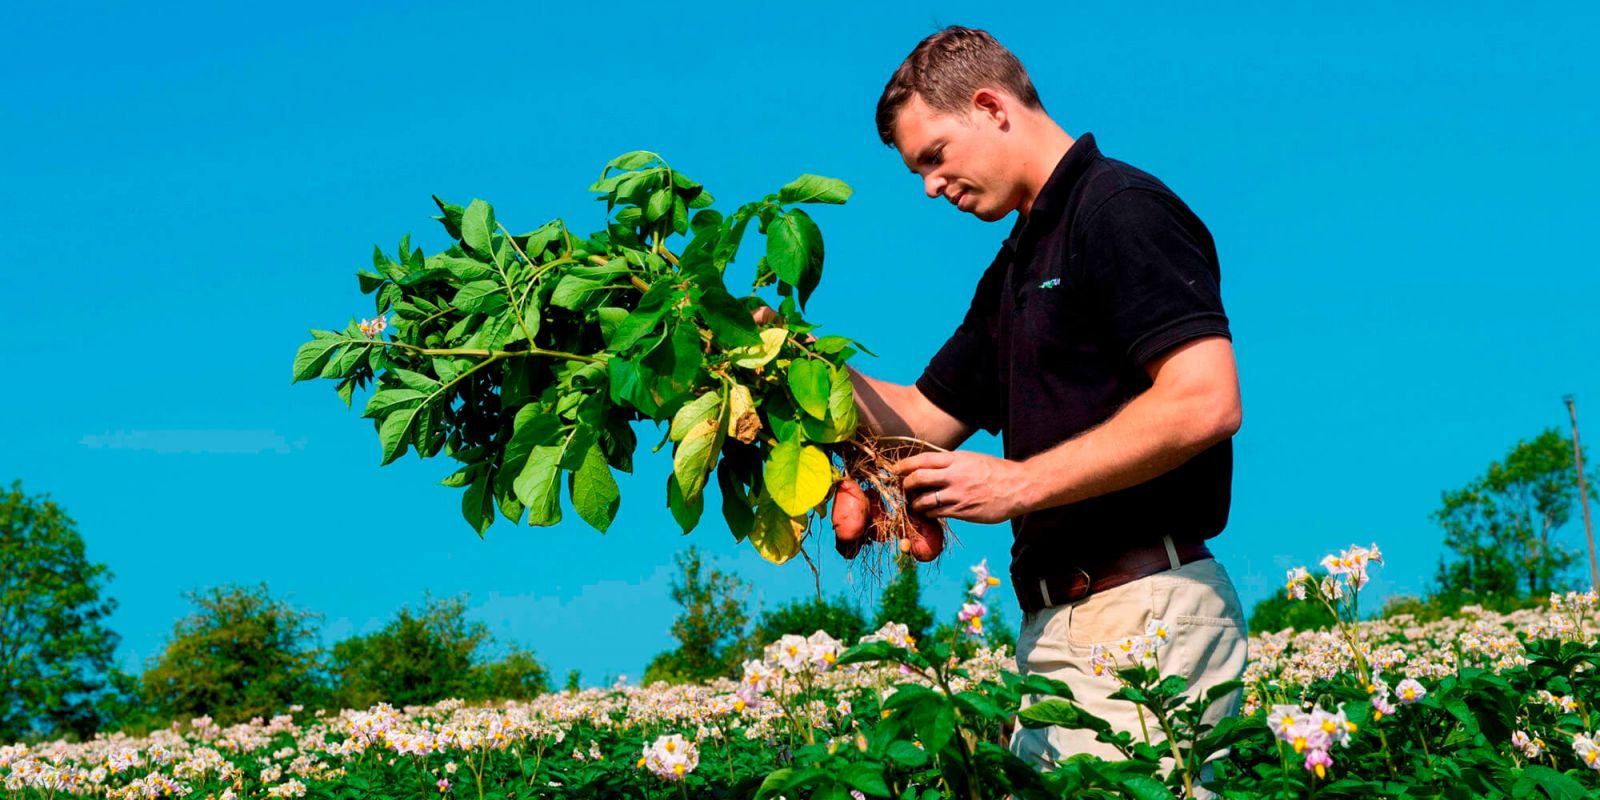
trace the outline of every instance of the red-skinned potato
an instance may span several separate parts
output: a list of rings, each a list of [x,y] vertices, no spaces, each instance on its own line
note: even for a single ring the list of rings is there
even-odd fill
[[[854,558],[863,543],[868,517],[868,497],[855,480],[845,479],[837,485],[831,518],[836,538],[835,545],[838,552],[846,558]]]
[[[909,542],[909,553],[920,562],[929,562],[938,557],[944,545],[944,529],[939,523],[913,513],[910,518],[915,532],[912,537],[904,541]]]

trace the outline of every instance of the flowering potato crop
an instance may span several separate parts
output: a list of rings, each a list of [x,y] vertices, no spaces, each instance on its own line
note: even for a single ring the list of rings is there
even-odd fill
[[[455,245],[429,256],[403,238],[393,258],[375,249],[373,271],[357,273],[362,291],[375,295],[376,316],[336,331],[316,329],[294,358],[293,380],[329,378],[348,405],[356,388],[373,387],[363,415],[374,420],[384,465],[413,450],[423,459],[443,452],[463,465],[443,483],[462,489],[462,516],[481,536],[498,514],[514,522],[548,526],[561,520],[562,483],[577,515],[602,532],[616,516],[621,497],[612,470],[631,471],[636,442],[630,423],[641,418],[668,424],[674,468],[666,486],[667,505],[686,533],[698,524],[713,471],[722,493],[721,511],[736,538],[748,538],[763,556],[780,564],[796,555],[813,511],[834,484],[829,448],[856,434],[857,412],[845,363],[860,345],[839,335],[812,339],[801,311],[821,279],[824,253],[820,230],[801,204],[843,204],[852,190],[838,180],[808,174],[726,216],[711,208],[712,194],[651,152],[631,152],[609,162],[591,189],[607,203],[607,229],[580,238],[558,219],[523,234],[511,234],[481,199],[462,207],[439,200],[440,220]],[[759,327],[751,315],[764,302],[730,293],[723,279],[753,221],[766,241],[751,290],[774,284],[782,300],[778,325]],[[676,251],[673,236],[690,237]]]
[[[1064,683],[1017,674],[1007,653],[981,649],[969,661],[954,660],[949,642],[917,642],[893,622],[848,648],[825,632],[780,638],[733,677],[695,685],[616,686],[483,707],[448,701],[433,706],[309,712],[294,706],[275,718],[222,728],[203,717],[140,738],[109,732],[89,741],[0,746],[0,782],[15,796],[388,798],[679,797],[963,798],[1182,797],[1214,792],[1226,797],[1600,797],[1600,676],[1595,593],[1553,595],[1547,608],[1498,615],[1469,605],[1455,618],[1422,625],[1405,616],[1359,623],[1348,614],[1380,553],[1372,546],[1331,556],[1330,581],[1310,584],[1304,572],[1291,571],[1287,592],[1337,609],[1341,621],[1330,630],[1260,632],[1253,637],[1242,712],[1211,727],[1199,719],[1207,702],[1242,686],[1237,681],[1192,698],[1180,679],[1162,675],[1162,659],[1171,634],[1163,620],[1151,620],[1143,634],[1095,650],[1094,662],[1109,694],[1140,706],[1146,730],[1117,732],[1076,705]],[[1087,728],[1124,755],[1115,761],[1077,755],[1043,773],[1009,753],[1002,741],[1014,723]],[[967,636],[980,629],[992,579],[981,564],[961,615]]]

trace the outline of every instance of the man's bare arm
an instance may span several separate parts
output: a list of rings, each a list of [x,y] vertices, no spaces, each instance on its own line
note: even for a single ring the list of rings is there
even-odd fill
[[[1230,342],[1224,337],[1207,337],[1182,344],[1145,366],[1154,384],[1100,425],[1024,461],[1013,461],[971,452],[926,453],[903,460],[897,467],[907,491],[915,495],[912,508],[922,513],[988,523],[998,522],[1034,511],[1073,503],[1142,483],[1168,471],[1238,431],[1242,416],[1236,368]]]
[[[1154,384],[1101,425],[1022,462],[1026,483],[1019,489],[1020,513],[1063,505],[1137,485],[1164,474],[1238,431],[1243,417],[1232,345],[1225,337],[1211,337],[1187,342],[1146,365]]]
[[[871,433],[878,436],[905,436],[917,438],[947,449],[953,449],[970,437],[974,430],[935,405],[916,387],[900,385],[872,378],[850,367],[850,374],[862,425]]]

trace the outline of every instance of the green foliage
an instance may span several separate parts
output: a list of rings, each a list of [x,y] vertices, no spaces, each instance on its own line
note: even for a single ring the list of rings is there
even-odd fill
[[[1445,544],[1454,554],[1453,561],[1442,563],[1436,577],[1437,595],[1472,599],[1467,602],[1496,602],[1522,594],[1543,595],[1560,586],[1565,572],[1577,559],[1577,552],[1554,539],[1555,533],[1571,519],[1578,496],[1572,441],[1555,429],[1547,429],[1530,441],[1519,441],[1501,462],[1492,462],[1486,472],[1462,488],[1442,493],[1441,506],[1432,516],[1445,529]]]
[[[336,682],[335,702],[343,708],[364,708],[381,701],[397,705],[427,704],[450,697],[473,698],[481,680],[500,681],[520,695],[515,664],[490,677],[475,666],[480,650],[491,639],[485,625],[467,620],[464,597],[426,598],[420,614],[402,606],[393,620],[371,635],[352,637],[338,643],[332,648],[330,670]],[[542,667],[537,677],[543,681]]]
[[[808,636],[820,629],[845,642],[853,642],[869,632],[866,621],[858,607],[842,595],[828,600],[811,597],[799,598],[769,611],[763,612],[755,624],[744,646],[745,658],[760,658],[764,646],[788,634]]]
[[[471,687],[464,699],[480,701],[497,702],[507,700],[529,700],[551,690],[548,670],[536,658],[533,652],[514,646],[504,655],[487,663],[475,664],[471,670]]]
[[[1288,628],[1299,630],[1318,630],[1330,628],[1336,622],[1333,614],[1325,605],[1291,598],[1283,591],[1279,591],[1255,603],[1249,615],[1247,625],[1252,633],[1272,633]],[[1325,570],[1311,570],[1310,577],[1311,581],[1319,582],[1328,575]]]
[[[671,598],[681,609],[671,628],[671,633],[678,642],[676,649],[657,654],[646,668],[643,683],[648,684],[658,680],[676,683],[702,680],[733,674],[741,662],[741,645],[749,619],[744,607],[750,587],[735,575],[716,568],[707,569],[697,548],[692,545],[674,558],[681,574],[671,586]]]
[[[575,693],[581,690],[581,672],[577,669],[571,669],[567,675],[564,690],[569,693]]]
[[[103,624],[116,602],[100,595],[110,577],[105,566],[89,561],[74,521],[48,497],[24,495],[20,481],[15,481],[0,501],[0,630],[0,742],[69,735],[85,739],[107,722],[101,706],[108,686],[106,678],[119,637]]]
[[[317,696],[317,617],[270,596],[264,584],[256,587],[224,586],[189,594],[196,611],[175,624],[171,639],[153,665],[142,674],[142,695],[154,713],[167,720],[209,715],[224,724],[281,713],[291,705]]]
[[[374,421],[383,465],[412,450],[425,459],[443,452],[463,465],[443,483],[462,490],[462,516],[481,536],[499,515],[515,523],[550,526],[561,521],[563,493],[580,518],[602,532],[612,523],[622,499],[612,470],[630,472],[636,444],[630,423],[641,419],[670,424],[673,470],[666,488],[666,502],[685,533],[698,525],[713,472],[721,489],[723,514],[736,538],[748,538],[763,556],[780,564],[796,555],[814,506],[825,498],[834,477],[828,448],[853,436],[858,422],[846,362],[857,350],[847,338],[807,344],[803,307],[821,280],[824,250],[820,230],[799,204],[843,204],[851,190],[839,180],[807,175],[726,215],[711,209],[712,195],[654,154],[639,150],[608,162],[593,187],[609,209],[607,229],[578,238],[559,220],[513,236],[481,199],[464,208],[436,199],[453,246],[429,256],[403,238],[393,258],[376,249],[372,272],[358,273],[362,291],[374,295],[379,322],[350,323],[343,331],[316,330],[294,357],[293,380],[330,379],[348,404],[356,388],[373,388],[363,414]],[[723,276],[753,222],[767,242],[752,291],[771,284],[782,298],[777,326],[759,330],[750,313],[764,301],[731,294]]]
[[[919,579],[915,560],[902,556],[898,560],[898,571],[896,576],[882,591],[877,612],[872,627],[877,628],[888,622],[896,622],[907,626],[909,634],[919,641],[926,638],[934,622],[933,613],[921,604]]]

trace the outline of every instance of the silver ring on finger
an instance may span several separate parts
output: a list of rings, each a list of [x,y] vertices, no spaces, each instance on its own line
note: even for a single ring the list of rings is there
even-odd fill
[[[942,506],[942,502],[938,489],[933,492],[935,503],[935,508],[938,508]]]

